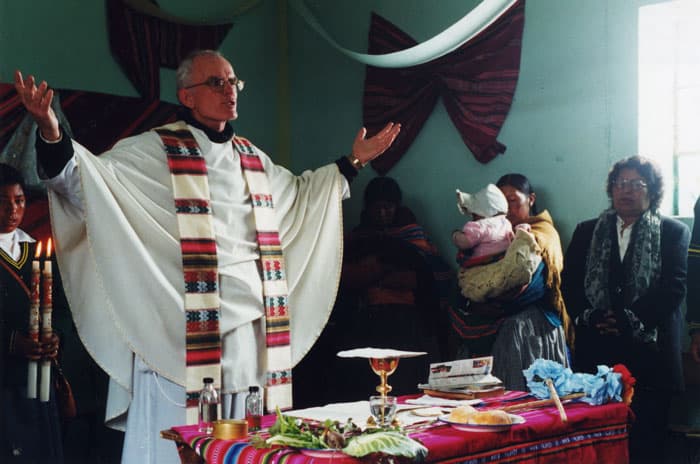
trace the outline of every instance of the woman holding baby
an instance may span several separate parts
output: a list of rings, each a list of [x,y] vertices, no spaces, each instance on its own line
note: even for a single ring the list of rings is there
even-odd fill
[[[506,174],[496,184],[505,198],[507,207],[500,208],[515,231],[511,242],[502,253],[476,257],[464,248],[464,237],[459,233],[453,234],[453,240],[459,249],[458,260],[462,268],[459,281],[464,300],[452,313],[452,325],[462,342],[457,357],[471,357],[490,354],[494,356],[494,374],[503,381],[506,388],[513,390],[527,390],[522,370],[528,368],[535,359],[544,358],[569,366],[569,346],[573,345],[573,327],[568,316],[561,291],[561,273],[563,266],[563,255],[559,236],[547,211],[537,214],[535,204],[536,196],[527,177],[521,174]],[[495,199],[492,192],[489,197],[495,206],[503,201]]]

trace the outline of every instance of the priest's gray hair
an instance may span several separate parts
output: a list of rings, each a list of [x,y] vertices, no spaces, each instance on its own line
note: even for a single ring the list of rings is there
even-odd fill
[[[177,91],[192,84],[190,80],[192,72],[193,63],[196,58],[202,56],[213,56],[225,59],[225,57],[217,50],[206,49],[204,50],[196,50],[188,54],[180,63],[176,71],[176,81]]]

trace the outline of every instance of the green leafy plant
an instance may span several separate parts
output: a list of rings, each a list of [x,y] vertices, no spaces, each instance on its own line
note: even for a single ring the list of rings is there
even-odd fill
[[[395,456],[401,456],[418,460],[424,460],[428,452],[427,448],[420,443],[401,433],[389,430],[355,436],[349,440],[347,445],[342,451],[350,456],[361,457],[378,452]]]
[[[260,434],[253,436],[250,442],[257,447],[269,447],[274,445],[297,448],[320,449],[334,449],[339,450],[351,456],[360,458],[370,455],[380,454],[403,457],[418,461],[422,461],[427,456],[428,450],[420,443],[405,435],[399,427],[388,429],[371,428],[363,431],[350,420],[343,424],[327,420],[321,424],[314,424],[289,416],[283,415],[278,408],[276,423],[269,429],[269,438],[265,438]]]

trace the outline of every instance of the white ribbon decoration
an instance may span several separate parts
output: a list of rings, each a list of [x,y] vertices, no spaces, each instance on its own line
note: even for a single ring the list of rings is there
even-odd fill
[[[358,53],[345,48],[340,45],[328,34],[305,4],[304,0],[289,0],[290,4],[305,21],[334,47],[344,54],[362,63],[376,67],[391,68],[400,68],[413,66],[428,62],[445,55],[458,48],[486,28],[496,20],[509,8],[514,4],[517,0],[484,0],[470,12],[454,24],[432,38],[413,47],[396,52],[378,55]]]

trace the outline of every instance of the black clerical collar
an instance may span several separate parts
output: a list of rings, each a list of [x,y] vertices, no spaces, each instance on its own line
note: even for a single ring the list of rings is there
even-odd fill
[[[222,131],[216,131],[204,125],[193,117],[189,109],[183,109],[179,112],[178,116],[188,124],[202,130],[213,143],[224,143],[230,141],[235,133],[233,127],[228,121]]]

